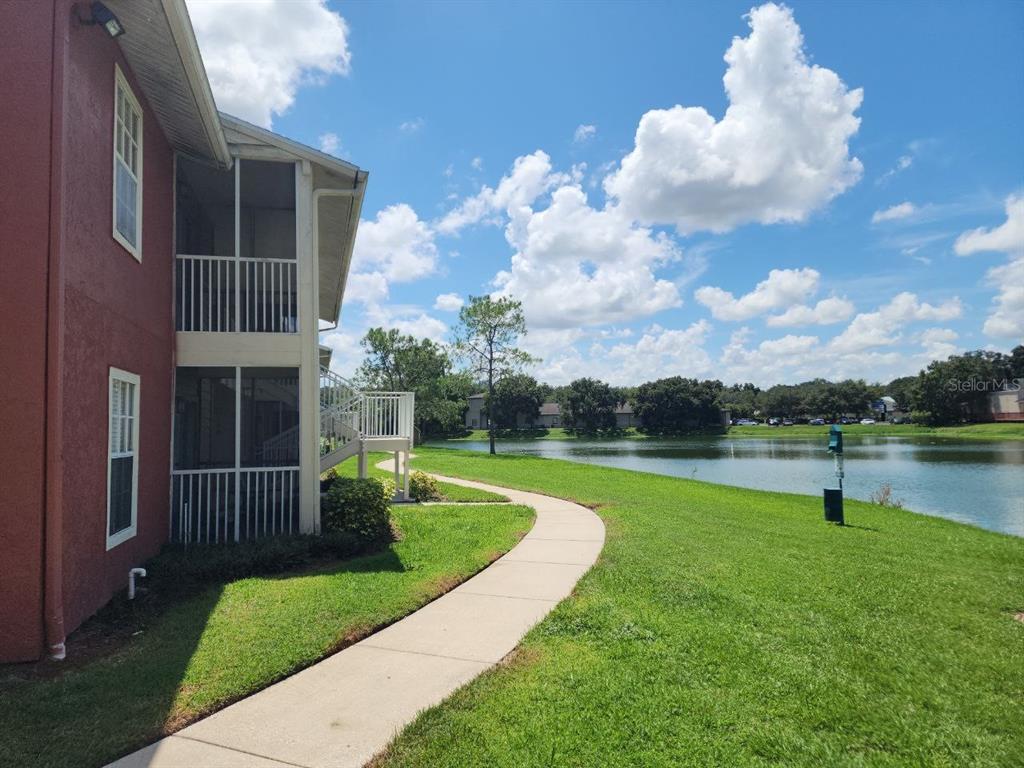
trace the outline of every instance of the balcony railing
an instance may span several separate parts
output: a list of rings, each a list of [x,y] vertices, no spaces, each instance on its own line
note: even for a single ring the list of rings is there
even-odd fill
[[[297,264],[296,260],[213,256],[177,255],[176,260],[176,326],[178,331],[193,332],[235,332],[298,333],[298,283]]]
[[[275,535],[299,533],[299,466],[294,466],[256,468],[172,470],[171,541],[185,544],[208,544],[243,541]]]

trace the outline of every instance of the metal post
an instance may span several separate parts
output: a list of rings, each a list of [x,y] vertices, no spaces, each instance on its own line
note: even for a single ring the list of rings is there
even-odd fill
[[[409,493],[410,467],[410,453],[408,450],[404,452],[403,470],[404,468],[404,483],[403,490],[404,498],[407,502],[410,498]]]
[[[235,428],[235,508],[234,512],[235,522],[235,542],[240,540],[240,474],[241,422],[241,367],[236,366]]]

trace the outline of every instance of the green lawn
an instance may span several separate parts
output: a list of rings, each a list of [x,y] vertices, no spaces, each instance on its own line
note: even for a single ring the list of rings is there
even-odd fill
[[[608,539],[598,564],[580,581],[575,594],[528,634],[515,656],[415,720],[380,761],[381,766],[908,766],[1020,766],[1024,746],[1024,625],[1013,616],[1024,609],[1024,540],[921,515],[847,501],[847,528],[824,524],[821,499],[719,486],[694,481],[531,457],[428,449],[414,463],[417,468],[553,494],[597,507],[607,526]]]
[[[930,427],[908,424],[903,425],[881,423],[873,425],[852,424],[842,426],[845,435],[903,436],[926,436],[948,438],[988,440],[1024,440],[1024,423],[996,423],[974,424],[946,427]],[[706,436],[725,435],[732,437],[821,437],[829,431],[829,425],[819,426],[801,424],[785,427],[771,427],[766,425],[748,426],[730,426],[726,432],[705,432]],[[561,428],[545,429],[503,433],[499,436],[498,441],[595,439],[592,436],[581,436],[567,432]],[[468,434],[448,439],[456,447],[459,442],[470,441],[485,441],[489,438],[486,430],[472,430]],[[633,428],[627,428],[609,436],[608,439],[660,439],[647,436]]]
[[[510,498],[506,496],[478,489],[438,481],[438,489],[445,497],[446,501],[461,503],[483,503],[508,502]],[[369,454],[368,465],[368,471],[371,476],[394,481],[394,470],[384,470],[377,467],[378,463],[386,459],[391,459],[393,455],[385,452],[374,452]],[[356,460],[352,458],[336,466],[335,469],[340,476],[347,477],[357,477],[358,465]]]
[[[0,667],[0,766],[99,766],[197,718],[294,672],[415,609],[478,570],[511,547],[532,524],[533,511],[516,505],[428,507],[401,505],[392,510],[403,538],[378,554],[325,565],[315,570],[267,578],[253,578],[213,587],[172,606],[126,646],[102,658],[76,666],[72,642],[66,669],[57,677],[32,676],[27,666]],[[42,676],[56,672],[52,663],[35,668]]]

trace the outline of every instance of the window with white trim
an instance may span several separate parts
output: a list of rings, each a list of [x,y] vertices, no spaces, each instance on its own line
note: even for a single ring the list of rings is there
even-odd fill
[[[108,492],[107,499],[107,550],[136,535],[137,525],[138,445],[140,380],[137,375],[111,367],[109,374]]]
[[[113,155],[113,237],[141,262],[143,140],[142,110],[120,68],[115,64],[114,148]]]

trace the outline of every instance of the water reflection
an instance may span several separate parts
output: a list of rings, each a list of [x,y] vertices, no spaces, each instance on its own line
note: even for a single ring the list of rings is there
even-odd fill
[[[1024,537],[1024,443],[938,440],[932,438],[847,436],[845,443],[847,474],[845,486],[848,497],[866,499],[886,482],[907,508]],[[564,441],[546,440],[499,443],[499,451],[565,459],[752,488],[818,495],[823,487],[833,485],[832,460],[821,440],[777,437],[732,439],[707,437],[657,440]],[[487,450],[486,441],[458,443],[458,447],[473,450]]]

